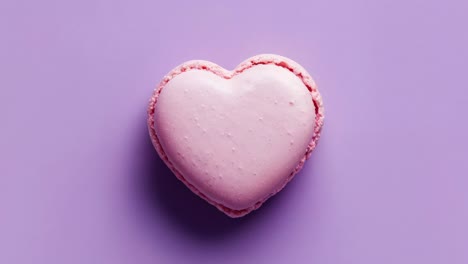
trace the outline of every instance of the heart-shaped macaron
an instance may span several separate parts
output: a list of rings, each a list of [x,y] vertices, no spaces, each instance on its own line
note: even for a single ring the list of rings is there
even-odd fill
[[[226,70],[211,62],[198,60],[186,62],[169,72],[155,90],[151,98],[148,110],[148,124],[150,136],[155,147],[161,158],[177,177],[193,192],[231,217],[241,217],[258,208],[270,197],[280,191],[302,167],[316,145],[320,135],[324,117],[324,111],[321,97],[313,80],[303,68],[292,60],[276,55],[259,55],[248,59],[231,71]]]

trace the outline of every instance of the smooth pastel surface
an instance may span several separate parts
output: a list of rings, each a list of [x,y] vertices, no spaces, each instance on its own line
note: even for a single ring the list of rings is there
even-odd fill
[[[306,149],[313,136],[315,121],[315,109],[311,94],[301,79],[284,67],[273,65],[256,65],[229,79],[224,78],[206,70],[192,70],[179,74],[166,84],[158,98],[154,115],[154,125],[161,144],[170,161],[188,182],[211,200],[234,210],[243,210],[254,206],[257,202],[261,202],[282,187],[306,153]]]
[[[1,0],[0,6],[0,264],[169,264],[173,263],[236,264],[242,263],[371,264],[468,264],[468,161],[468,126],[466,119],[468,107],[467,71],[468,67],[467,0],[384,0],[222,1],[216,0],[158,1],[83,0],[79,1],[35,0]],[[146,121],[148,100],[152,89],[168,71],[182,62],[195,58],[204,58],[232,70],[242,59],[265,52],[284,55],[298,62],[311,73],[319,85],[326,108],[326,122],[320,142],[303,169],[287,187],[258,210],[240,219],[230,219],[189,191],[160,160],[149,139]]]

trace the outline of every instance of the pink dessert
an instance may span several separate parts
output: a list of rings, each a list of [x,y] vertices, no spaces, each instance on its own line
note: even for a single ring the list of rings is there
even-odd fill
[[[258,208],[269,198],[281,190],[301,169],[315,147],[319,138],[324,118],[324,111],[321,97],[313,80],[303,68],[292,60],[276,55],[259,55],[248,59],[231,71],[226,70],[216,64],[206,61],[189,61],[177,67],[167,74],[154,92],[148,108],[148,126],[152,141],[161,158],[180,180],[193,192],[231,217],[241,217]]]

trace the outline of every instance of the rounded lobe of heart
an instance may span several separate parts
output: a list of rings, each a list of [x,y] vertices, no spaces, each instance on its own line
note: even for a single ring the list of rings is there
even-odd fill
[[[173,166],[183,175],[185,180],[210,200],[233,210],[243,210],[263,201],[283,187],[288,178],[305,155],[307,147],[313,136],[316,113],[311,93],[300,79],[286,68],[275,65],[256,65],[230,78],[219,76],[209,71],[196,69],[181,73],[168,82],[160,93],[154,113],[154,127],[162,148]]]

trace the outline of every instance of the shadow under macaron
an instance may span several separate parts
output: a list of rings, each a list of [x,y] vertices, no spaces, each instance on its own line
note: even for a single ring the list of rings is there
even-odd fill
[[[257,227],[264,227],[266,222],[274,218],[273,222],[287,220],[281,216],[289,213],[284,210],[292,200],[300,199],[293,194],[298,190],[305,179],[302,171],[280,192],[269,199],[258,209],[241,218],[231,218],[189,190],[172,172],[160,158],[152,144],[145,124],[142,130],[140,143],[138,151],[139,161],[139,174],[137,178],[137,190],[144,209],[148,211],[152,217],[163,217],[175,227],[175,231],[204,243],[217,243],[253,230]],[[312,158],[307,163],[311,167]],[[311,205],[311,210],[316,210]],[[155,218],[155,222],[160,221]]]

